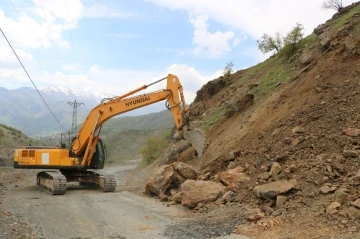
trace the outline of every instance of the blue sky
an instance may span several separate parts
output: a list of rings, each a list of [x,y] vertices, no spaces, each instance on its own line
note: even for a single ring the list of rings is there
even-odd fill
[[[194,99],[197,90],[208,81],[221,75],[225,65],[232,60],[235,70],[245,68],[258,63],[266,58],[257,49],[256,41],[264,33],[273,34],[278,31],[285,34],[298,22],[304,25],[306,34],[311,33],[314,28],[331,17],[334,11],[321,9],[322,1],[318,0],[255,0],[251,1],[241,0],[177,0],[119,0],[115,1],[47,0],[5,0],[0,2],[0,26],[12,44],[38,87],[60,86],[107,94],[121,94],[162,77],[169,73],[177,74],[182,82],[189,103]],[[11,89],[31,85],[25,74],[2,36],[0,36],[0,86]],[[154,89],[166,87],[161,84]],[[345,6],[351,2],[344,0]]]

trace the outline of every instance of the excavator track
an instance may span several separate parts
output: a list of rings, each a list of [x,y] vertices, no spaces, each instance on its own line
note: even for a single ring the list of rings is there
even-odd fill
[[[99,188],[103,190],[105,192],[111,192],[115,191],[116,187],[116,180],[115,176],[101,170],[94,170],[90,169],[88,170],[71,171],[67,171],[65,170],[61,171],[66,178],[68,182],[79,182],[80,185],[87,187],[95,188]]]
[[[66,192],[67,186],[67,182],[66,177],[59,172],[55,171],[42,171],[37,174],[37,186],[44,191],[53,195],[64,195]]]
[[[101,175],[103,176],[99,176],[104,178],[104,183],[103,187],[99,186],[103,189],[104,192],[113,192],[116,188],[116,180],[114,175]]]

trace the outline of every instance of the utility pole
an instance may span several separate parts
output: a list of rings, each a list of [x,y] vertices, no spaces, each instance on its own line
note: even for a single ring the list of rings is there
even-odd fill
[[[77,130],[77,107],[81,105],[84,105],[84,103],[80,102],[76,102],[76,100],[73,102],[66,102],[73,107],[73,113],[72,122],[72,126],[71,132],[70,134],[72,138],[73,134],[76,134]]]

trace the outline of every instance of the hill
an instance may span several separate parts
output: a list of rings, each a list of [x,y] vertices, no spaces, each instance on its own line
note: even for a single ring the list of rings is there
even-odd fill
[[[6,125],[0,124],[0,166],[12,166],[13,162],[13,157],[14,151],[16,148],[20,148],[31,145],[39,145],[39,144],[36,140],[32,139],[25,135],[19,130],[12,127]]]
[[[219,204],[226,204],[232,211],[239,210],[246,216],[247,222],[237,228],[235,232],[261,238],[321,238],[320,235],[336,236],[358,231],[358,221],[360,217],[359,193],[360,173],[359,169],[360,137],[360,93],[360,3],[357,2],[334,15],[332,19],[317,27],[312,34],[303,39],[297,46],[297,51],[290,58],[282,51],[260,64],[234,73],[229,78],[223,77],[213,80],[202,87],[190,107],[191,129],[199,128],[204,131],[206,145],[201,157],[197,158],[187,150],[177,156],[180,161],[187,162],[198,169],[202,180],[224,185],[226,194],[214,203],[205,204],[201,203],[197,204],[196,210],[207,212]],[[188,205],[189,196],[182,201],[181,196],[187,193],[189,183],[183,188],[178,182],[166,187],[162,200],[171,200]],[[175,194],[179,189],[181,194]]]

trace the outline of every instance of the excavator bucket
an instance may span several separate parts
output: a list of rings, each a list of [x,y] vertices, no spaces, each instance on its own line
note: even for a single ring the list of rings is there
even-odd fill
[[[200,157],[201,157],[203,152],[205,148],[205,144],[206,140],[205,134],[202,130],[198,129],[193,129],[195,130],[185,130],[184,133],[184,138],[190,142],[197,153],[199,158]]]

